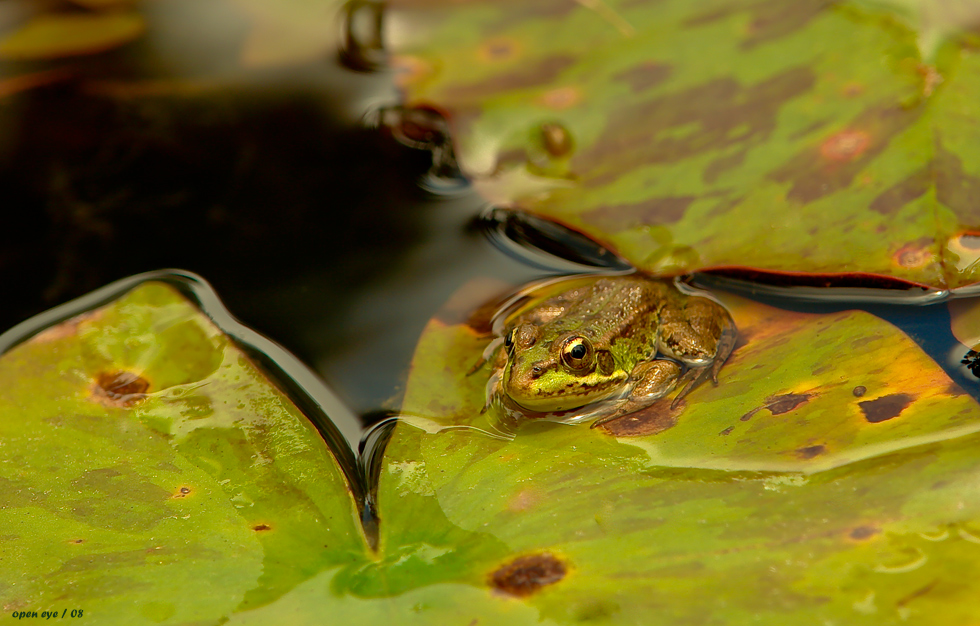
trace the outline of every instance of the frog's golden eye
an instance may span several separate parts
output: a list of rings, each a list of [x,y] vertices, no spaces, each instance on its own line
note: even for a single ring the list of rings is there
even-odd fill
[[[566,340],[562,346],[561,355],[562,362],[571,369],[576,370],[584,369],[590,366],[593,359],[593,350],[590,342],[586,338],[575,336]]]

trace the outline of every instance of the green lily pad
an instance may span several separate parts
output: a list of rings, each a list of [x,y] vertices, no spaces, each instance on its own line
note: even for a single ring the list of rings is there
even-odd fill
[[[546,0],[540,2],[398,3],[390,21],[411,26],[411,35],[396,38],[394,62],[409,103],[434,103],[451,113],[462,165],[486,197],[567,223],[618,251],[639,268],[659,274],[738,268],[775,273],[872,274],[939,288],[956,288],[980,280],[980,216],[976,208],[980,171],[976,150],[980,129],[975,103],[980,100],[979,5],[975,0],[921,1],[784,2],[747,0],[570,2]]]
[[[339,462],[313,426],[232,341],[172,286],[147,281],[109,304],[56,325],[0,356],[0,551],[4,565],[0,574],[0,602],[6,612],[78,609],[93,623],[219,623],[235,613],[266,605],[321,573],[365,559],[368,552],[360,527],[358,506]]]
[[[744,338],[720,373],[718,387],[698,387],[674,413],[666,403],[595,429],[530,421],[507,442],[474,430],[439,430],[438,425],[480,424],[486,373],[465,376],[489,338],[462,322],[433,319],[421,339],[406,390],[405,421],[396,428],[386,453],[378,494],[382,545],[390,562],[384,587],[359,586],[364,595],[394,589],[407,593],[429,584],[465,583],[484,590],[498,616],[508,615],[512,623],[568,623],[591,620],[609,624],[742,623],[819,623],[888,624],[927,619],[952,624],[972,623],[980,562],[980,498],[976,449],[980,442],[980,404],[960,390],[908,337],[882,319],[858,310],[829,315],[790,313],[727,295],[725,299]],[[463,607],[457,613],[459,621],[486,616]],[[517,614],[513,608],[530,606],[537,614]]]

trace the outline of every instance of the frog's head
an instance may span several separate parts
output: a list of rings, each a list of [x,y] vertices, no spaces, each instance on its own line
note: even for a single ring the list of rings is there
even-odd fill
[[[623,369],[616,366],[612,353],[603,346],[596,346],[591,338],[574,332],[563,332],[551,337],[542,335],[542,329],[528,322],[514,328],[504,339],[508,357],[503,376],[503,391],[512,400],[526,409],[543,413],[571,410],[614,395],[623,389],[628,375]]]

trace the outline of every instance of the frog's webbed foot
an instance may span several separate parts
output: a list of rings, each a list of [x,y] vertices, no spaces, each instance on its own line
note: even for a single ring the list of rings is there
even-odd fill
[[[709,377],[716,386],[718,382],[718,373],[732,351],[737,339],[737,333],[733,324],[725,327],[718,340],[717,347],[714,357],[705,364],[691,365],[678,382],[684,386],[671,403],[671,409],[675,408],[686,395],[699,386]]]
[[[672,391],[681,377],[683,366],[672,360],[657,359],[638,364],[634,369],[630,377],[635,382],[629,395],[618,402],[612,412],[601,417],[591,424],[592,429],[605,423],[649,406]]]
[[[708,366],[698,368],[690,367],[685,374],[677,381],[684,386],[671,403],[670,408],[675,409],[682,399],[702,383],[713,372],[713,367]]]
[[[727,310],[711,299],[695,296],[686,301],[683,307],[668,307],[663,311],[658,347],[663,354],[678,359],[689,368],[680,381],[684,386],[672,403],[672,409],[691,391],[710,377],[714,383],[718,383],[718,373],[733,350],[737,339],[737,330]]]

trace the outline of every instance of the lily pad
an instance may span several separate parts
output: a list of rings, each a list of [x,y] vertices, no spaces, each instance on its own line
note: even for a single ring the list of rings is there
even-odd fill
[[[611,623],[675,623],[679,621],[891,623],[928,616],[950,624],[970,623],[980,564],[980,499],[976,447],[980,442],[980,406],[895,327],[865,312],[850,311],[829,315],[792,313],[725,295],[743,339],[722,370],[719,387],[700,386],[672,413],[666,403],[593,429],[532,421],[507,441],[466,426],[480,424],[486,371],[466,375],[490,337],[448,314],[432,321],[421,339],[406,390],[404,417],[381,458],[374,508],[362,511],[361,485],[345,454],[325,443],[314,426],[237,345],[170,283],[143,280],[136,286],[32,336],[0,356],[0,499],[1,601],[13,613],[72,608],[101,623],[322,623],[324,615],[353,622],[524,624],[560,624],[589,620]],[[374,512],[378,535],[374,550],[360,527]]]
[[[99,623],[219,623],[232,614],[268,604],[316,575],[366,558],[368,552],[359,522],[359,506],[339,461],[307,418],[214,323],[169,284],[144,282],[114,301],[40,332],[0,356],[0,526],[0,548],[4,565],[0,578],[0,600],[7,613],[61,608],[84,611],[84,618]]]
[[[724,297],[744,338],[720,373],[718,387],[701,386],[672,414],[667,403],[596,429],[530,421],[508,442],[474,430],[421,429],[410,425],[421,415],[424,424],[479,424],[486,375],[464,375],[489,339],[464,322],[433,319],[421,340],[406,390],[406,422],[397,426],[386,453],[378,494],[382,546],[402,546],[398,566],[412,573],[389,584],[408,591],[430,582],[464,582],[486,590],[501,615],[515,606],[535,607],[537,616],[513,616],[514,623],[568,623],[592,619],[604,623],[814,623],[887,624],[924,618],[952,624],[972,623],[980,562],[980,513],[976,451],[980,441],[980,407],[905,335],[882,319],[857,310],[830,315],[791,313],[731,296]],[[460,608],[459,619],[477,616]]]
[[[109,11],[98,13],[44,14],[36,16],[16,30],[0,38],[0,59],[48,59],[103,52],[134,40],[143,33],[145,26],[142,16],[131,11]]]
[[[461,163],[487,198],[567,223],[619,252],[641,269],[665,275],[700,270],[750,270],[776,274],[875,275],[938,288],[955,288],[977,282],[980,220],[975,201],[980,185],[977,145],[980,134],[980,58],[976,54],[980,6],[975,0],[878,2],[715,0],[693,3],[681,1],[535,2],[414,3],[398,1],[390,21],[411,27],[411,35],[393,39],[394,61],[409,104],[434,103],[451,114]]]

